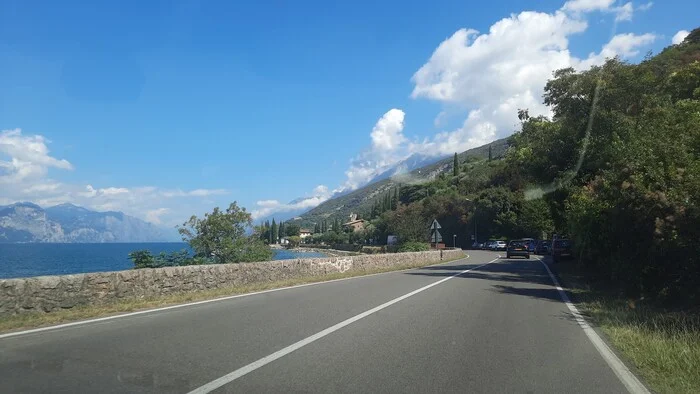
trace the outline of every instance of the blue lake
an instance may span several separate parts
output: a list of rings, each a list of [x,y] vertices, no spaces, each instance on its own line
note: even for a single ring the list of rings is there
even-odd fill
[[[0,278],[10,278],[95,272],[114,271],[131,269],[133,265],[127,254],[135,250],[147,249],[154,253],[178,251],[184,249],[188,249],[188,245],[184,243],[104,243],[100,244],[0,244]],[[312,252],[301,252],[285,250],[275,250],[274,260],[317,257],[324,257],[322,253]]]

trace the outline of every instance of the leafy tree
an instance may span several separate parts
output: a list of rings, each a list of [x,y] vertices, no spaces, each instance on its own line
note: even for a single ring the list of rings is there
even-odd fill
[[[253,236],[249,237],[245,236],[246,229],[252,223],[250,214],[234,202],[223,212],[217,206],[211,213],[207,213],[200,219],[194,215],[178,229],[184,241],[188,242],[196,257],[211,258],[217,263],[231,263],[245,261],[256,261],[269,259],[273,256],[271,250],[261,243],[258,237]]]
[[[293,235],[295,236],[290,236],[288,237],[289,245],[292,247],[296,247],[300,244],[301,240],[301,238],[297,235]]]
[[[149,250],[139,250],[131,252],[128,256],[132,260],[134,264],[134,268],[152,268],[154,265],[154,257]]]
[[[289,223],[286,227],[286,233],[288,237],[291,236],[299,236],[300,234],[300,226],[296,224],[292,223]]]
[[[411,204],[407,206],[401,206],[395,211],[391,211],[384,214],[382,218],[386,223],[388,227],[393,233],[399,237],[400,242],[426,242],[429,237],[429,228],[430,222],[424,215],[422,206],[418,204]],[[382,242],[387,242],[385,237]]]

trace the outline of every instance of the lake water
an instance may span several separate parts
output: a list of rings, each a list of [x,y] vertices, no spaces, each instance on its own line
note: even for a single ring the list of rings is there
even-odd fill
[[[188,245],[184,243],[116,243],[104,244],[0,244],[0,278],[10,278],[95,272],[114,271],[131,269],[133,265],[128,256],[133,250],[148,249],[154,254],[188,249]],[[301,252],[285,250],[274,250],[274,260],[317,257],[324,257],[322,253],[312,252]]]

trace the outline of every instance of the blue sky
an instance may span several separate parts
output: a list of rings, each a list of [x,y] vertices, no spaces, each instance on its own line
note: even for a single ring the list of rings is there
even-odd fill
[[[101,210],[120,210],[165,226],[236,200],[260,218],[270,215],[284,217],[324,201],[336,191],[352,189],[411,154],[442,155],[476,146],[512,133],[516,108],[525,107],[536,113],[548,114],[541,102],[541,88],[553,69],[569,65],[582,69],[616,55],[636,62],[648,51],[659,52],[681,31],[696,28],[700,5],[694,1],[626,2],[602,0],[484,2],[477,7],[465,1],[413,2],[409,1],[347,2],[341,5],[326,1],[272,2],[190,1],[108,2],[0,0],[0,186],[0,204],[30,200],[45,206],[67,201]],[[286,203],[300,197],[308,198],[292,206]]]

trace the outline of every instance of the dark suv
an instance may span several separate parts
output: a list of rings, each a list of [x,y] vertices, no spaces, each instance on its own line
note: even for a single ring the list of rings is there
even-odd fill
[[[509,259],[515,256],[521,256],[530,259],[530,252],[528,246],[528,241],[524,240],[513,240],[508,244],[507,251],[507,258]]]
[[[572,242],[568,239],[555,239],[552,243],[551,251],[550,253],[554,262],[557,262],[563,259],[569,258],[573,258],[572,246]]]

